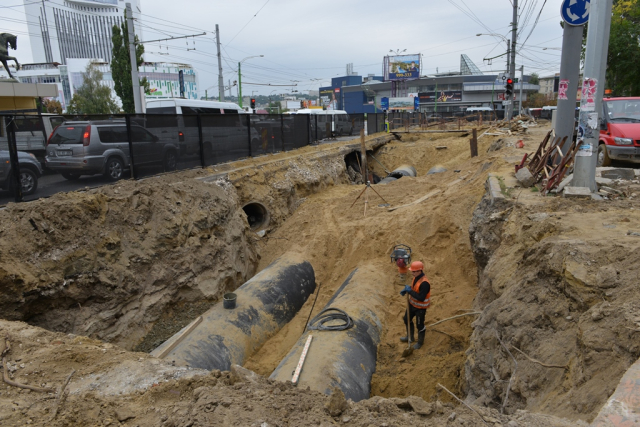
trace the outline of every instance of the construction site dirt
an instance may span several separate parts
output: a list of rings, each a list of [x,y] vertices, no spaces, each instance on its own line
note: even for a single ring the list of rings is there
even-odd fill
[[[588,426],[611,396],[625,371],[640,357],[637,333],[640,329],[640,211],[638,179],[611,180],[603,200],[571,199],[519,186],[513,171],[525,153],[534,153],[549,129],[548,123],[531,123],[513,133],[486,124],[478,130],[478,157],[470,158],[469,136],[461,132],[367,136],[369,170],[379,176],[402,165],[414,165],[418,175],[375,186],[358,199],[365,186],[352,166],[352,152],[359,150],[360,140],[319,145],[202,170],[174,173],[140,181],[121,181],[103,188],[56,195],[41,201],[10,205],[0,213],[0,340],[5,381],[0,386],[0,425],[249,426],[351,425],[356,426]],[[147,354],[288,251],[297,253],[314,267],[316,289],[296,316],[251,356],[243,366],[223,372],[184,368]],[[384,301],[373,304],[367,292],[349,295],[349,305],[376,309],[383,323],[369,400],[347,401],[338,389],[329,395],[268,378],[302,335],[308,320],[325,306],[352,271],[362,265],[369,269],[370,286]],[[398,293],[410,279],[401,277],[388,255],[398,243],[410,246],[413,260],[422,260],[432,288],[425,345],[403,359],[406,299]],[[252,228],[243,208],[254,202],[268,210],[268,219]],[[491,197],[486,185],[490,176],[499,184],[499,197]],[[427,174],[435,165],[445,172]]]

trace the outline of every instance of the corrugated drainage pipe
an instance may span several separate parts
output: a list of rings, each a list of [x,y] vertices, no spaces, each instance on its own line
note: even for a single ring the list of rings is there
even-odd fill
[[[282,381],[291,380],[309,334],[314,335],[298,381],[300,387],[309,387],[314,390],[329,394],[334,387],[338,386],[349,400],[358,401],[370,398],[370,382],[376,367],[378,345],[383,327],[384,300],[382,286],[376,285],[383,273],[371,266],[364,266],[353,271],[324,308],[337,308],[345,311],[354,320],[354,327],[341,331],[306,331],[272,374],[270,378]]]
[[[242,365],[251,355],[293,318],[309,297],[315,290],[316,285],[313,267],[298,254],[289,253],[282,256],[236,290],[236,307],[232,309],[224,309],[222,302],[216,305],[150,353],[154,356],[173,361],[176,365],[213,370],[229,370],[232,364]]]
[[[391,172],[388,176],[390,177],[401,178],[405,176],[411,177],[415,177],[417,176],[417,172],[415,168],[413,166],[409,165],[402,165]]]

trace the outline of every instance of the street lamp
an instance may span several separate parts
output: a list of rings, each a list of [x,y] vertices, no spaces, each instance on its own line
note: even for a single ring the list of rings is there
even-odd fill
[[[393,54],[399,55],[404,52],[406,52],[406,49],[401,50],[399,49],[394,50],[396,51],[392,50],[389,50],[390,53],[395,53]]]
[[[259,57],[264,57],[264,55],[253,55],[255,56],[250,56],[245,58],[238,62],[238,86],[239,92],[238,96],[239,100],[239,105],[242,109],[242,96],[241,75],[241,64],[248,59]]]

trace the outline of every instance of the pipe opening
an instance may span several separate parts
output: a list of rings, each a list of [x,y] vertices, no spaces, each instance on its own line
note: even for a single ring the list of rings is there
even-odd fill
[[[253,202],[246,205],[242,208],[246,215],[251,231],[259,231],[266,228],[269,225],[270,217],[269,213],[267,209],[263,204],[257,202]]]

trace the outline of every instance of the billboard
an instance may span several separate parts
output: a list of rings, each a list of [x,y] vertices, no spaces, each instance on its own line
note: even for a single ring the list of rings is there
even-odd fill
[[[414,97],[389,97],[388,100],[388,110],[391,111],[409,111],[407,110],[414,111]]]
[[[445,102],[449,102],[462,101],[462,91],[436,91],[432,92],[427,92],[419,93],[420,103]]]
[[[320,88],[319,94],[321,103],[321,105],[328,109],[337,109],[338,100],[340,96],[340,88],[324,87],[326,88]]]
[[[413,55],[387,56],[384,59],[384,81],[395,80],[418,79],[420,75],[420,67],[421,65],[420,60],[421,54],[415,54]]]

